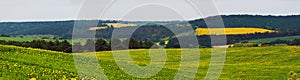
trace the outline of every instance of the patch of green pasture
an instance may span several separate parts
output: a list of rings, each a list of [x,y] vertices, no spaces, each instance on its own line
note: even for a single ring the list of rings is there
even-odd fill
[[[300,47],[294,46],[277,46],[273,47],[263,47],[231,48],[227,48],[226,59],[223,69],[221,73],[220,79],[243,79],[250,80],[263,79],[261,80],[270,79],[287,79],[291,77],[287,74],[291,71],[295,71],[296,73],[300,73]],[[10,46],[6,46],[0,45],[0,75],[0,79],[28,79],[32,78],[43,79],[65,79],[78,78],[76,71],[72,54],[69,54],[44,50],[23,48]],[[149,78],[138,78],[134,76],[127,74],[119,67],[115,61],[115,58],[112,51],[97,52],[96,55],[101,66],[104,71],[107,78],[112,79],[174,79],[176,73],[180,70],[179,68],[182,54],[180,49],[166,49],[166,61],[164,65],[163,69],[153,76]],[[204,48],[199,50],[200,58],[198,69],[195,79],[200,80],[205,78],[207,71],[209,67],[211,54],[211,48]],[[150,49],[139,49],[135,50],[129,50],[132,60],[137,64],[141,66],[146,66],[150,64],[151,59],[149,53]],[[191,63],[187,65],[181,65],[186,66],[193,68],[198,67]],[[187,79],[193,79],[192,75],[182,75]],[[195,59],[190,59],[186,62],[191,62]],[[154,62],[154,64],[161,64],[161,62]],[[185,70],[183,71],[193,72],[189,70]],[[120,50],[123,51],[129,51],[127,50]]]
[[[300,36],[287,36],[285,37],[279,37],[271,38],[259,39],[251,40],[247,40],[245,41],[256,43],[270,42],[277,40],[277,39],[284,40],[289,40],[300,39]]]

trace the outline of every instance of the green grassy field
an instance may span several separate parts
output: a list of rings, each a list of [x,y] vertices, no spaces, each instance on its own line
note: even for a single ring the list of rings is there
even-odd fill
[[[0,40],[11,41],[16,41],[23,42],[27,41],[30,42],[34,40],[42,40],[51,41],[55,41],[55,39],[48,39],[34,38],[27,38],[13,37],[0,37]],[[74,41],[76,42],[75,43],[79,42],[80,43],[83,45],[84,45],[87,39],[78,39]],[[71,45],[73,40],[72,39],[67,39],[67,40]],[[58,40],[61,41],[65,41],[63,40]]]
[[[288,74],[291,71],[295,71],[296,73],[300,73],[300,47],[288,46],[276,46],[274,47],[262,47],[240,48],[231,48],[227,49],[227,55],[225,63],[224,68],[221,74],[220,79],[249,79],[253,80],[262,79],[262,80],[269,79],[275,79],[284,80],[290,77]],[[74,64],[73,55],[59,52],[55,52],[51,51],[27,48],[23,48],[11,46],[6,46],[0,45],[0,79],[15,79],[43,79],[71,79],[78,78]],[[120,69],[115,62],[111,51],[104,52],[98,52],[97,54],[99,62],[105,73],[108,79],[126,79],[130,78],[135,79],[139,79],[141,78],[136,78],[127,74]],[[167,49],[167,60],[165,65],[163,69],[159,73],[149,79],[173,79],[177,71],[180,64],[180,49]],[[204,79],[209,65],[211,54],[211,48],[206,48],[204,49],[200,49],[200,62],[197,75],[196,75],[195,79]],[[148,54],[149,50],[143,49],[138,50],[130,50],[131,56],[136,63],[143,66],[148,65],[150,61]]]
[[[27,38],[13,37],[0,37],[0,40],[13,41],[22,41],[20,42],[31,41],[38,39],[36,38]]]
[[[11,41],[17,41],[22,42],[29,41],[30,42],[34,40],[40,40],[38,39],[42,40],[53,41],[55,41],[55,39],[48,39],[34,38],[27,38],[13,37],[0,37],[0,40]],[[73,41],[70,39],[66,40],[70,43]],[[62,41],[64,40],[60,40],[58,41]]]
[[[256,43],[269,42],[274,41],[278,39],[283,40],[287,40],[300,39],[300,36],[287,36],[285,37],[277,37],[273,38],[259,39],[251,40],[247,40],[245,41]]]

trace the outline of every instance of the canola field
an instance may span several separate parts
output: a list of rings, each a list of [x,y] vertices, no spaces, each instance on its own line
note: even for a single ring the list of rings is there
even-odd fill
[[[196,31],[196,35],[209,35],[213,34],[214,35],[224,35],[224,34],[228,35],[243,34],[255,33],[260,32],[260,33],[273,32],[277,32],[273,30],[269,30],[260,28],[197,28]]]
[[[139,26],[136,24],[130,24],[116,23],[105,23],[109,26],[113,26],[115,28],[130,27]]]

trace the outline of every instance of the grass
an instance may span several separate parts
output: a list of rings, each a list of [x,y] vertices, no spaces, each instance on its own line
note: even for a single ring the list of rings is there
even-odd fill
[[[250,80],[263,79],[261,80],[270,79],[286,79],[290,78],[289,71],[295,71],[296,73],[300,73],[300,47],[290,46],[276,46],[274,47],[262,47],[240,48],[231,48],[227,49],[226,60],[223,70],[221,74],[220,79],[245,79]],[[55,52],[51,51],[27,48],[16,47],[12,46],[6,46],[0,45],[0,79],[29,79],[33,78],[40,79],[65,79],[78,78],[74,64],[73,55],[59,52]],[[110,79],[142,79],[131,76],[127,74],[119,68],[115,62],[113,55],[111,51],[107,51],[103,52],[97,52],[98,60],[106,75]],[[166,49],[167,53],[167,60],[163,69],[159,73],[149,79],[173,79],[177,72],[180,64],[181,53],[181,49]],[[211,48],[200,49],[200,62],[198,70],[195,79],[204,79],[209,65],[211,54]],[[149,65],[150,61],[149,53],[147,49],[140,49],[138,50],[129,50],[132,58],[136,64],[143,66]],[[187,79],[192,78],[186,75]],[[183,65],[186,66],[191,66],[189,65]]]
[[[300,36],[287,36],[285,37],[281,37],[269,38],[261,39],[249,40],[246,41],[256,43],[271,42],[274,41],[278,39],[283,40],[289,40],[300,39]]]
[[[26,41],[30,42],[34,40],[44,40],[51,41],[55,41],[55,39],[49,39],[35,38],[27,38],[13,37],[0,37],[0,40],[11,41],[12,41],[26,42]],[[71,43],[72,43],[72,40],[71,39],[67,39],[68,42]],[[58,41],[62,41],[64,40],[60,40]],[[85,41],[80,41],[83,42]]]
[[[214,34],[218,35],[225,34],[229,35],[240,34],[246,34],[259,32],[261,33],[272,32],[276,32],[272,30],[263,29],[259,28],[197,28],[196,31],[196,35],[207,35]]]
[[[0,37],[0,40],[11,41],[26,42],[26,41],[30,42],[34,40],[40,40],[53,41],[53,42],[57,40],[53,39],[48,39],[34,38],[27,38],[13,37]],[[66,39],[70,44],[74,44],[71,42],[74,41],[74,43],[79,43],[83,45],[85,44],[87,39],[83,38],[79,38],[81,39],[73,39],[75,40],[70,39]],[[65,41],[63,40],[58,40],[61,41]]]
[[[65,76],[68,78],[76,78],[76,72],[73,61],[72,56],[72,55],[59,52],[56,52],[44,50],[25,48],[10,46],[5,46],[1,45],[0,48],[0,55],[1,53],[0,60],[0,73],[1,79],[6,79],[10,80],[15,79],[29,79],[33,78],[42,79],[61,79]]]
[[[21,41],[19,42],[32,41],[38,39],[36,38],[27,38],[13,37],[0,37],[0,40],[13,41]]]

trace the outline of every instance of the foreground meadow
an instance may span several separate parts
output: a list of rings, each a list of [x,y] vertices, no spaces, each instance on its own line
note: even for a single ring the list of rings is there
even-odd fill
[[[263,47],[241,48],[231,48],[227,49],[226,60],[223,70],[221,74],[220,79],[250,79],[254,80],[259,79],[287,79],[291,77],[288,73],[293,70],[296,73],[300,73],[300,47],[290,46],[279,46],[275,47]],[[78,75],[76,71],[72,54],[35,49],[0,45],[0,79],[42,79],[78,79]],[[112,79],[139,79],[141,78],[136,78],[127,74],[120,69],[115,62],[113,55],[111,51],[107,51],[105,52],[98,52],[97,56],[101,66],[106,74],[107,78]],[[181,53],[181,49],[167,49],[167,60],[165,65],[163,69],[157,74],[150,79],[173,79],[177,71],[180,64]],[[200,62],[196,79],[204,79],[209,65],[211,54],[211,48],[206,48],[204,49],[200,49]],[[131,56],[137,65],[144,66],[149,65],[150,59],[147,49],[141,49],[137,50],[130,50]],[[186,78],[193,78],[188,76],[186,74]]]

